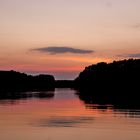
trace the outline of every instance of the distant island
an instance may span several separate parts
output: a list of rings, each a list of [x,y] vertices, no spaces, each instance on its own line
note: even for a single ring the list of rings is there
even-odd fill
[[[140,96],[140,59],[130,59],[128,60],[115,61],[111,63],[109,63],[101,62],[87,67],[82,71],[76,79],[72,80],[55,80],[54,76],[41,74],[36,76],[28,75],[27,74],[14,71],[0,71],[0,95],[1,97],[1,93],[7,92],[30,91],[44,91],[55,90],[55,88],[73,88],[77,90],[77,93],[80,99],[84,101],[85,103],[90,104],[94,103],[97,104],[111,104],[120,105],[122,104],[126,106],[133,105],[139,107],[140,107],[140,100],[139,102]]]
[[[113,89],[114,88],[115,91],[123,91],[121,90],[125,88],[125,90],[130,89],[133,87],[133,91],[137,88],[139,87],[140,73],[140,59],[128,59],[130,60],[115,61],[112,63],[107,63],[103,62],[99,63],[86,67],[84,71],[83,70],[75,80],[76,83],[79,88],[89,89],[100,90],[105,90],[112,91]],[[103,88],[100,88],[101,87]]]
[[[117,106],[121,105],[125,105],[126,107],[131,106],[140,107],[140,100],[139,102],[140,96],[140,59],[128,59],[130,60],[115,61],[112,63],[108,63],[103,62],[93,65],[86,67],[84,71],[80,73],[78,77],[75,79],[75,83],[76,87],[79,91],[79,97],[86,103],[93,104],[91,103],[98,104],[113,104]]]
[[[50,90],[54,89],[55,85],[55,80],[53,76],[51,75],[45,75],[41,74],[36,76],[28,75],[27,74],[18,72],[12,70],[10,71],[0,71],[0,92],[4,92],[17,91],[31,91],[46,90]]]

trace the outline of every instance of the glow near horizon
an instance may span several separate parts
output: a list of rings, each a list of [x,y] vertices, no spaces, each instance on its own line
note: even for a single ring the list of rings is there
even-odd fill
[[[0,62],[0,69],[13,69],[26,72],[35,73],[43,72],[56,74],[59,80],[62,75],[62,73],[68,73],[69,76],[66,74],[64,78],[72,78],[76,72],[78,74],[85,66],[102,61],[111,61],[115,59],[122,59],[117,55],[140,53],[140,6],[140,0],[70,0],[22,0],[0,0]],[[95,53],[81,55],[79,54],[72,54],[68,53],[52,55],[47,53],[33,52],[29,50],[31,49],[46,47],[50,46],[69,46],[74,48],[94,50]],[[71,72],[72,77],[70,75]]]

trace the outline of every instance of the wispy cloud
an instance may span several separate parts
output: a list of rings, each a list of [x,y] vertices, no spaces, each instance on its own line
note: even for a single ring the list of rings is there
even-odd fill
[[[132,24],[132,28],[140,28],[140,23],[138,23],[133,25]]]
[[[140,53],[136,53],[138,54],[130,54],[118,55],[118,57],[125,57],[136,58],[140,58]]]
[[[49,46],[51,47],[47,47],[32,49],[32,50],[40,52],[54,54],[69,53],[83,54],[87,54],[92,53],[95,51],[91,50],[78,49],[70,47],[64,47],[66,46],[62,47],[64,46],[59,47],[53,46]]]

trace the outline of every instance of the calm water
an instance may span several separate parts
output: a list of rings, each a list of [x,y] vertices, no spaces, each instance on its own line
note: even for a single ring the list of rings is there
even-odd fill
[[[0,140],[140,140],[140,110],[119,109],[115,109],[110,105],[106,106],[92,105],[85,105],[83,101],[81,101],[75,93],[76,91],[69,89],[56,89],[54,96],[50,96],[45,98],[41,98],[40,96],[29,96],[30,98],[17,99],[11,100],[0,100]],[[34,94],[39,95],[35,93],[26,93],[30,95]]]

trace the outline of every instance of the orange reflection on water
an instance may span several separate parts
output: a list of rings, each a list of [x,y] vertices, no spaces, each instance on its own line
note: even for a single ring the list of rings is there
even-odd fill
[[[130,140],[139,140],[140,136],[139,137],[140,125],[140,118],[135,116],[131,117],[127,111],[128,110],[121,110],[115,111],[111,105],[106,105],[104,109],[100,105],[94,104],[96,105],[85,105],[84,102],[79,99],[74,90],[70,89],[55,89],[55,96],[49,99],[45,98],[41,99],[33,98],[27,99],[15,100],[11,102],[10,100],[0,102],[0,139],[5,140],[10,140],[8,139],[16,140],[18,139],[23,140],[27,139],[28,140],[36,140],[40,139],[44,140],[48,139],[69,140],[73,139],[76,140],[78,139],[83,140],[87,139],[92,140],[106,139],[111,140],[125,139]]]

